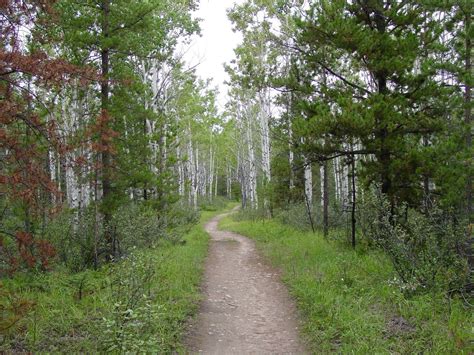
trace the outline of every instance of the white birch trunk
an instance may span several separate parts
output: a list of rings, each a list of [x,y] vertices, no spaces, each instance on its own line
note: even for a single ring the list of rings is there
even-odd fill
[[[198,204],[197,197],[198,199],[198,194],[200,190],[201,182],[202,180],[200,176],[201,173],[199,167],[199,149],[197,146],[195,149],[195,181],[193,197],[194,198],[193,203],[194,208],[197,209]]]
[[[271,182],[271,165],[270,159],[271,155],[270,148],[269,121],[270,114],[269,103],[269,99],[266,97],[264,92],[260,97],[260,119],[262,160],[263,184],[265,190],[264,193],[264,201],[263,201],[265,212],[268,216],[270,213],[270,207],[268,198],[266,195],[266,191],[265,187]]]
[[[208,180],[209,184],[208,195],[209,201],[212,201],[213,186],[213,182],[214,176],[213,177],[214,159],[212,144],[209,150],[209,165]]]
[[[255,157],[252,134],[251,124],[250,117],[247,117],[247,132],[248,150],[249,172],[249,196],[252,208],[254,209],[258,208],[257,187],[257,173]]]
[[[289,182],[289,186],[290,190],[294,189],[295,185],[294,184],[294,173],[293,169],[294,159],[294,153],[292,149],[292,144],[293,134],[292,129],[291,120],[289,120],[288,125],[289,141],[288,145],[289,151],[289,163],[290,171]]]
[[[312,182],[312,169],[311,164],[305,156],[304,159],[304,186],[305,196],[308,207],[311,212],[312,210],[313,197]]]
[[[324,206],[324,165],[320,165],[320,189],[321,193],[320,204],[322,206]]]
[[[214,168],[215,174],[214,172],[215,177],[214,190],[214,196],[216,199],[218,192],[218,173],[217,162],[216,165]]]
[[[181,151],[180,145],[178,144],[176,148],[177,160],[178,160],[177,164],[178,176],[178,192],[179,196],[183,197],[185,194],[184,173],[183,161]]]
[[[348,202],[351,200],[349,194],[349,166],[345,163],[342,168],[341,174],[342,188],[342,198]]]
[[[191,130],[188,126],[188,135],[189,139],[187,148],[188,148],[187,170],[189,177],[190,188],[189,189],[189,205],[196,209],[197,209],[197,188],[196,167],[194,163],[194,150],[192,145],[191,136]]]
[[[226,194],[228,199],[231,199],[232,195],[232,189],[231,191],[232,185],[232,183],[231,168],[229,163],[226,159]]]
[[[336,157],[333,162],[334,173],[335,185],[336,200],[339,202],[341,202],[341,186],[340,182],[339,165],[339,157]]]

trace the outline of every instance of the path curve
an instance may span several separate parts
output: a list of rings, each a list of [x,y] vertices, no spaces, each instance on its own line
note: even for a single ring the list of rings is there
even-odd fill
[[[285,287],[281,282],[279,273],[265,263],[256,251],[253,240],[228,231],[218,231],[218,221],[228,214],[224,214],[213,218],[205,227],[212,239],[206,265],[203,284],[204,299],[201,303],[199,313],[189,326],[185,342],[189,351],[210,354],[243,354],[247,353],[260,354],[266,353],[277,354],[300,354],[306,352],[298,335],[298,324],[295,307]]]

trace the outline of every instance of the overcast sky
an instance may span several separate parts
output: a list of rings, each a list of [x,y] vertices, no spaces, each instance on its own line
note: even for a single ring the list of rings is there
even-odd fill
[[[232,26],[226,15],[226,10],[232,7],[234,3],[242,3],[244,0],[201,0],[199,10],[195,13],[195,17],[201,18],[201,37],[194,37],[190,47],[185,55],[185,59],[189,66],[193,66],[200,63],[196,69],[197,74],[204,79],[211,77],[213,86],[218,86],[220,92],[219,99],[219,105],[222,109],[226,101],[226,88],[223,82],[228,79],[222,64],[228,62],[234,58],[233,49],[240,43],[241,39],[240,34],[232,32]]]

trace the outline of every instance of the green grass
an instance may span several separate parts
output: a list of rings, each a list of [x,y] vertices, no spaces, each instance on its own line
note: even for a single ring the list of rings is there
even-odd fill
[[[472,353],[474,334],[472,310],[467,309],[459,299],[449,299],[438,293],[433,293],[405,298],[394,280],[395,274],[389,261],[380,253],[355,251],[347,247],[324,241],[321,235],[298,231],[277,221],[235,221],[231,216],[221,220],[221,228],[234,231],[254,239],[258,247],[273,265],[282,271],[283,279],[296,301],[304,323],[304,335],[313,354],[330,352],[370,354],[396,353],[409,354],[420,353],[449,354]]]
[[[208,236],[203,227],[204,223],[217,213],[204,211],[199,225],[194,226],[185,237],[186,244],[176,245],[163,243],[152,249],[138,251],[121,262],[104,267],[97,271],[90,270],[77,274],[72,274],[59,270],[46,274],[27,274],[4,280],[0,292],[0,327],[10,324],[16,314],[18,321],[6,330],[0,331],[0,352],[49,352],[53,351],[94,353],[107,351],[120,352],[169,352],[183,350],[181,341],[186,319],[196,311],[200,295],[199,288],[204,262],[208,247]],[[16,304],[16,311],[10,308]]]

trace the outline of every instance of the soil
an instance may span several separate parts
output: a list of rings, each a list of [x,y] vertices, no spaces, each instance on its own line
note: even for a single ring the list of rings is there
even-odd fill
[[[277,354],[299,354],[307,352],[298,334],[298,322],[295,307],[285,287],[281,282],[279,272],[268,265],[257,252],[253,241],[240,235],[227,231],[219,231],[217,225],[223,214],[212,219],[205,227],[212,238],[204,276],[203,287],[204,298],[197,316],[189,325],[185,343],[189,352],[195,352],[211,354],[262,354],[266,353]]]

